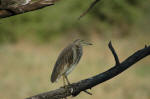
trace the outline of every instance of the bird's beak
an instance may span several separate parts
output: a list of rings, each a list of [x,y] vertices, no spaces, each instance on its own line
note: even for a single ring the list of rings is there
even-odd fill
[[[88,43],[88,45],[94,45],[92,43]]]
[[[86,45],[93,45],[93,44],[89,42],[85,42]]]

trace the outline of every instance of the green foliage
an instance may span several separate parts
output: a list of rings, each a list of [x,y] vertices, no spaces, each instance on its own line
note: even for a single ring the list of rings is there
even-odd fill
[[[149,1],[147,0],[143,0],[145,1],[139,0],[104,0],[100,3],[84,17],[79,21],[77,19],[81,13],[85,11],[93,0],[69,0],[63,1],[63,0],[59,2],[58,2],[54,5],[43,9],[31,12],[16,16],[7,18],[5,19],[1,19],[0,23],[0,42],[7,42],[5,41],[15,42],[18,40],[22,39],[26,39],[40,41],[45,42],[54,38],[61,34],[65,35],[66,34],[71,30],[88,32],[89,30],[90,29],[95,28],[99,29],[100,28],[106,29],[119,28],[123,31],[128,32],[133,24],[134,24],[139,20],[141,15],[143,15],[144,5],[145,7],[144,2]],[[93,28],[88,28],[91,27]],[[124,30],[126,29],[127,31]]]

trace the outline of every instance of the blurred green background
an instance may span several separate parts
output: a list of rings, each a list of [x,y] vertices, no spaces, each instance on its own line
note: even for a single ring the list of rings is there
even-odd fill
[[[90,77],[106,70],[114,65],[114,60],[112,55],[107,46],[108,42],[111,40],[119,56],[121,61],[122,61],[134,52],[139,49],[143,48],[145,44],[150,45],[150,5],[149,7],[150,1],[148,0],[103,0],[99,3],[85,16],[80,20],[77,19],[88,7],[93,0],[61,0],[54,5],[35,11],[3,19],[0,19],[0,95],[1,99],[19,99],[54,89],[59,88],[63,83],[61,78],[57,83],[52,84],[49,79],[54,64],[60,51],[68,44],[74,40],[78,38],[87,40],[93,43],[93,46],[85,47],[83,56],[80,62],[76,68],[69,76],[70,81],[73,82],[79,81],[79,80]],[[150,80],[150,61],[149,57],[147,57],[128,70],[116,77],[104,83],[93,88],[91,91],[93,94],[92,96],[82,93],[78,96],[74,98],[78,99],[137,99],[150,99],[150,88],[149,84]]]

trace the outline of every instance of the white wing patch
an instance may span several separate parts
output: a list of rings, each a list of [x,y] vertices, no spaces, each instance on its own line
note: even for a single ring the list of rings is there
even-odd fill
[[[72,47],[73,53],[73,62],[71,66],[69,66],[69,67],[66,71],[65,73],[66,77],[70,72],[72,72],[74,68],[75,68],[77,64],[76,63],[77,54],[75,49],[73,48]],[[67,66],[67,67],[68,67],[68,66]]]
[[[67,68],[69,69],[65,72],[66,77],[70,72],[72,72],[75,67],[76,67],[76,64],[73,65],[69,67],[71,68]]]

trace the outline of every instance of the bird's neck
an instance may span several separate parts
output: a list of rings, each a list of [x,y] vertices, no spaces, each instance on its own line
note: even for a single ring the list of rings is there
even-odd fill
[[[79,44],[74,46],[78,49],[82,49],[82,45]]]

